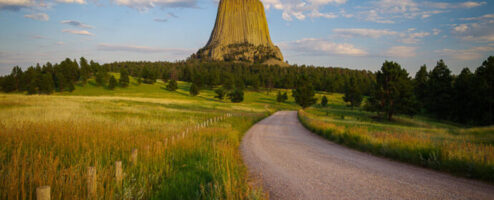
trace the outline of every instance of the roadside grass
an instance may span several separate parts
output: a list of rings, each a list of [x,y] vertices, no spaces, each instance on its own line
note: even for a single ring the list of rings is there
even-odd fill
[[[494,182],[494,127],[476,127],[470,128],[448,123],[438,122],[425,117],[412,118],[405,116],[397,116],[394,121],[379,121],[374,118],[375,114],[356,109],[352,110],[340,102],[333,102],[330,106],[324,108],[318,106],[305,110],[299,110],[299,119],[306,128],[328,139],[344,145],[377,155],[386,157],[434,169],[449,172],[461,176],[482,180],[489,182]]]
[[[172,92],[165,90],[162,81],[152,85],[143,84],[139,85],[132,79],[129,88],[118,88],[112,91],[95,85],[93,79],[85,86],[80,86],[72,93],[58,93],[48,96],[39,95],[29,96],[17,94],[0,94],[0,157],[0,199],[35,199],[36,186],[51,185],[52,199],[88,199],[87,179],[88,167],[93,165],[97,170],[97,198],[102,199],[266,199],[263,189],[248,185],[247,173],[238,149],[242,136],[250,126],[270,113],[280,109],[295,109],[294,103],[276,103],[276,92],[267,93],[246,91],[244,103],[235,104],[215,99],[213,90],[202,90],[199,96],[191,98],[188,94],[189,83],[179,82],[179,90]],[[183,132],[209,119],[231,113],[232,116],[210,126],[188,134],[183,139],[179,139]],[[122,161],[125,175],[121,184],[117,184],[115,177],[115,161]],[[138,162],[134,166],[130,159],[133,149],[138,149]]]

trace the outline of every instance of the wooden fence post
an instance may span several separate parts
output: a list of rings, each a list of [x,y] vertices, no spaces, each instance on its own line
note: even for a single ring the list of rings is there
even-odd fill
[[[95,198],[97,193],[97,172],[95,167],[90,167],[92,166],[88,167],[88,175],[87,179],[88,193],[88,197],[91,198]]]
[[[137,163],[138,155],[138,151],[137,149],[133,149],[131,155],[130,161],[131,161],[133,165],[136,165]]]
[[[121,185],[121,180],[122,182],[123,177],[122,162],[120,161],[116,161],[115,164],[115,176],[118,187],[119,186]]]
[[[41,186],[36,189],[36,194],[37,200],[51,200],[51,196],[50,192],[51,192],[50,186]]]

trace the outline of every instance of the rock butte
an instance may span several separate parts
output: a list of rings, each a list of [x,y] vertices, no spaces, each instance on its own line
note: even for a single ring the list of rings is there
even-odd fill
[[[219,4],[216,22],[210,38],[206,46],[198,51],[193,57],[209,60],[224,61],[243,61],[260,63],[283,64],[283,56],[279,48],[272,43],[270,36],[264,9],[262,2],[258,0],[221,0]]]

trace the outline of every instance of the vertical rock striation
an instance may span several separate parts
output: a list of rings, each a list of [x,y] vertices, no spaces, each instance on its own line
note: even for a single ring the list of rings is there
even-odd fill
[[[272,43],[270,36],[264,9],[262,2],[258,0],[220,0],[216,22],[210,38],[206,46],[198,51],[195,57],[202,59],[225,61],[245,61],[262,63],[268,60],[274,60],[283,61],[283,56],[279,48]]]

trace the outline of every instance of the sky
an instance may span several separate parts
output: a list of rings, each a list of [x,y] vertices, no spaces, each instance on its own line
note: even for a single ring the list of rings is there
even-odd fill
[[[377,71],[385,60],[398,62],[413,76],[421,65],[426,64],[431,70],[439,59],[444,59],[449,68],[457,75],[465,66],[475,70],[489,56],[494,54],[494,1],[378,0],[263,0],[272,40],[281,50],[286,60],[291,64],[339,67]],[[185,59],[207,43],[215,22],[218,0],[4,0],[0,0],[0,74],[8,74],[13,66],[17,65],[26,68],[37,63],[57,63],[66,58],[78,59],[82,56],[88,59],[103,63],[118,61],[175,61]]]

